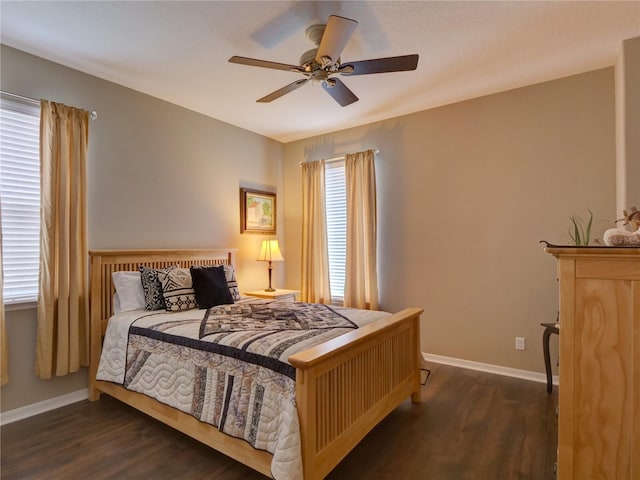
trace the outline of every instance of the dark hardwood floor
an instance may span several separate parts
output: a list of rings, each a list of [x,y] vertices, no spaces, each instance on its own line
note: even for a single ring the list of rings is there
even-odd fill
[[[548,395],[544,384],[431,363],[432,374],[423,392],[423,404],[417,405],[405,402],[378,425],[334,470],[327,478],[333,480],[462,480],[553,479],[557,442],[556,393]],[[115,400],[105,395],[97,402],[84,401],[1,427],[1,479],[152,479],[157,480],[172,479],[264,480],[265,477]]]

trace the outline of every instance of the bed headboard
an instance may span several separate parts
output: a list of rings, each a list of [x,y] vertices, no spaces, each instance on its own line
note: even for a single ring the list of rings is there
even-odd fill
[[[96,387],[96,375],[101,354],[102,340],[108,320],[113,315],[113,296],[115,292],[111,274],[116,271],[136,271],[142,265],[154,268],[160,268],[175,265],[185,268],[195,265],[207,266],[222,265],[226,264],[235,266],[235,259],[236,249],[156,249],[154,250],[97,250],[89,252],[90,262],[90,354],[89,377],[89,398],[96,401],[99,397],[99,393]]]
[[[136,271],[142,265],[154,268],[161,268],[174,265],[184,268],[196,265],[209,266],[226,264],[234,265],[236,249],[187,249],[183,250],[163,249],[156,250],[98,250],[89,252],[90,260],[90,313],[91,329],[93,333],[100,325],[100,336],[104,334],[107,321],[113,314],[112,300],[115,292],[112,280],[112,273],[116,271]]]

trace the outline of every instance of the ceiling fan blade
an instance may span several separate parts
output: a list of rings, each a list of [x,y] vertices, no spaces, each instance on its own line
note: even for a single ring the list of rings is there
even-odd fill
[[[342,82],[336,78],[331,78],[322,82],[322,88],[339,104],[344,107],[359,100],[357,96]]]
[[[331,15],[329,18],[318,47],[315,59],[317,63],[324,66],[327,62],[323,62],[323,58],[329,58],[333,64],[337,61],[356,28],[358,24],[357,21],[335,15]]]
[[[227,60],[231,63],[267,68],[289,71],[298,72],[302,70],[300,66],[294,65],[285,64],[274,62],[255,59],[237,56],[234,56]]]
[[[409,71],[417,69],[419,54],[413,54],[411,55],[399,56],[352,62],[346,62],[341,64],[339,72],[344,75],[350,76],[401,71]],[[353,70],[350,74],[347,67],[353,67]],[[344,69],[345,71],[340,71]]]
[[[304,79],[298,80],[279,89],[257,100],[256,102],[263,103],[267,103],[277,99],[288,93],[289,93],[297,89],[306,83],[311,79],[305,77]]]

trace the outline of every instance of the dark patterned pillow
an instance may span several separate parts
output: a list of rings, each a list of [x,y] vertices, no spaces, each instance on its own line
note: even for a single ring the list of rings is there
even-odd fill
[[[201,268],[215,268],[224,267],[224,271],[226,282],[232,297],[234,303],[242,298],[241,297],[235,275],[234,267],[231,265],[219,265],[213,267],[193,266],[192,269]]]
[[[226,279],[225,270],[222,265],[210,267],[191,267],[190,271],[193,283],[197,304],[200,309],[205,309],[224,304],[233,304],[234,300],[231,293]]]
[[[191,275],[190,270],[186,268],[177,268],[167,272],[158,271],[158,278],[162,285],[162,293],[166,306],[166,311],[180,311],[193,309],[197,308],[196,298]]]
[[[143,266],[139,266],[139,270],[141,274],[141,280],[144,293],[145,303],[145,310],[149,311],[162,310],[166,309],[166,304],[163,296],[162,285],[158,277],[158,272],[162,272],[167,273],[176,268],[176,265],[161,269],[156,269]]]

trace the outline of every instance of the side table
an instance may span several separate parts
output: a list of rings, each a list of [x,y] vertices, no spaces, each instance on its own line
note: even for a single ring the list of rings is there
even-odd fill
[[[286,301],[293,302],[296,300],[296,296],[301,292],[297,290],[277,289],[272,292],[264,290],[260,290],[245,292],[242,293],[245,295],[250,296],[258,298],[275,300],[280,301]]]

